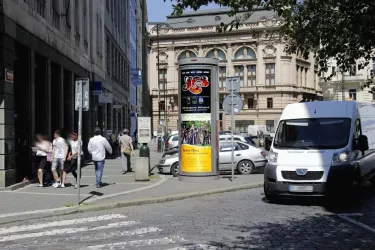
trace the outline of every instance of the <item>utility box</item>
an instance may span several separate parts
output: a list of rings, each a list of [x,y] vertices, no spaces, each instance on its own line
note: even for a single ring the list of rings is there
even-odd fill
[[[149,175],[149,157],[134,157],[135,167],[135,181],[148,181],[150,180]]]

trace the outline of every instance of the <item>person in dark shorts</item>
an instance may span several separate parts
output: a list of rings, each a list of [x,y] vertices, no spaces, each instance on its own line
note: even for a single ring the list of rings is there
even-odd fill
[[[66,160],[70,161],[70,166],[72,174],[74,177],[76,181],[75,188],[79,187],[78,186],[78,177],[77,173],[78,167],[78,157],[79,145],[78,136],[75,132],[71,132],[70,134],[70,138],[69,142],[71,150],[70,151],[68,155],[68,159]],[[82,170],[82,161],[83,159],[81,157],[81,166],[80,170]],[[81,156],[83,155],[82,146],[81,148]],[[80,171],[80,178],[82,175],[82,171]]]
[[[46,138],[46,137],[40,134],[36,134],[35,145],[36,149],[35,162],[38,169],[38,177],[39,183],[38,187],[44,187],[43,182],[43,172],[47,164],[47,155],[49,152],[50,147],[50,143]]]

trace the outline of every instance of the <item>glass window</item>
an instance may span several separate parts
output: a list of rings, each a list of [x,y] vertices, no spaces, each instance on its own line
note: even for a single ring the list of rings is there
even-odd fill
[[[274,86],[275,84],[275,64],[266,64],[266,86]]]
[[[237,143],[232,144],[231,142],[221,142],[220,145],[220,150],[221,152],[225,152],[232,151],[233,148],[234,150],[235,151],[239,150],[239,147]]]
[[[160,109],[161,111],[165,111],[165,101],[160,101]]]
[[[247,68],[247,86],[255,86],[256,84],[256,65],[248,65]]]
[[[279,125],[275,136],[274,147],[277,148],[319,149],[335,149],[344,148],[348,143],[351,123],[351,119],[347,118],[313,118],[309,119],[286,120],[280,121],[280,125]]]
[[[247,99],[248,103],[248,109],[253,109],[254,107],[254,99],[253,98],[249,98]]]
[[[225,87],[226,75],[226,67],[224,66],[220,66],[219,69],[219,85],[220,83],[219,87]]]
[[[356,99],[357,95],[357,90],[355,89],[349,89],[349,98],[351,98],[353,100],[358,100]]]
[[[167,82],[167,69],[159,69],[159,79],[160,89],[164,90],[166,86]]]
[[[274,132],[274,121],[272,120],[266,120],[266,126],[268,131],[272,133]]]
[[[235,75],[235,76],[239,76],[240,78],[240,86],[243,87],[244,85],[244,66],[240,65],[242,66],[236,66],[234,67]]]
[[[235,121],[235,129],[236,133],[245,132],[247,132],[248,128],[248,125],[250,125],[248,120],[239,120]]]
[[[243,151],[244,150],[249,149],[249,146],[245,144],[241,143],[237,143],[240,147]]]
[[[187,51],[182,52],[179,57],[178,59],[192,58],[196,58],[197,56],[195,53],[189,50],[185,50]]]
[[[212,49],[207,55],[206,57],[211,58],[218,58],[220,60],[226,60],[226,56],[224,52],[220,49]]]
[[[267,108],[272,109],[273,107],[273,98],[267,98]]]
[[[234,59],[256,59],[256,55],[254,51],[254,50],[249,47],[244,47],[242,48],[241,48],[235,52]]]

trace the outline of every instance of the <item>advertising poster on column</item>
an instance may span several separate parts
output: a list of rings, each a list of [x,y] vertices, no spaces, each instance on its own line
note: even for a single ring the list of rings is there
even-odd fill
[[[180,133],[181,137],[181,170],[184,172],[211,172],[211,126],[211,69],[187,69],[185,70],[181,70],[181,113],[181,129]]]

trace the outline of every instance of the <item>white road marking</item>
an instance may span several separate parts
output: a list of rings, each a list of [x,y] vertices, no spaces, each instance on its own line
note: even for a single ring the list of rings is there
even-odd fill
[[[74,225],[86,223],[103,221],[115,219],[124,219],[128,217],[120,214],[111,214],[109,215],[105,215],[101,216],[91,217],[77,219],[58,221],[46,223],[41,223],[32,225],[28,225],[16,226],[5,228],[0,228],[0,235],[8,234],[13,233],[28,231],[41,229],[49,227],[57,227]]]
[[[343,214],[338,214],[339,217],[353,224],[363,228],[364,229],[365,229],[373,233],[375,233],[375,228],[373,228],[365,224],[348,217],[349,216],[341,215]]]
[[[0,242],[13,241],[23,239],[40,237],[51,236],[59,235],[72,234],[80,232],[84,232],[100,230],[116,228],[121,228],[121,227],[134,225],[139,223],[133,221],[127,221],[123,222],[111,223],[104,226],[93,227],[89,227],[67,228],[62,228],[45,231],[34,233],[22,234],[0,237]]]
[[[173,236],[171,237],[167,237],[155,239],[146,239],[129,241],[114,243],[100,245],[90,246],[82,248],[80,249],[83,250],[88,250],[92,249],[95,250],[106,249],[104,250],[111,249],[126,249],[126,247],[133,246],[144,246],[157,245],[170,244],[174,244],[178,242],[184,241],[184,239],[179,237],[180,236]]]
[[[85,242],[105,240],[110,240],[115,237],[117,238],[123,236],[127,237],[136,236],[142,236],[149,233],[157,233],[163,230],[153,227],[147,228],[139,228],[134,230],[124,231],[123,230],[119,231],[114,231],[107,233],[99,233],[87,235],[78,235],[62,237],[58,238],[48,239],[43,238],[37,239],[28,240],[24,243],[28,246],[34,245],[39,246],[48,246],[49,248],[53,245],[61,245],[67,242],[69,243],[74,242]],[[17,243],[12,245],[8,244],[5,246],[10,249],[16,249],[21,248],[21,244]]]
[[[219,247],[203,244],[198,244],[194,245],[190,245],[186,247],[177,247],[169,249],[167,250],[191,250],[199,248],[199,249],[204,250],[217,250],[218,248]]]

